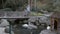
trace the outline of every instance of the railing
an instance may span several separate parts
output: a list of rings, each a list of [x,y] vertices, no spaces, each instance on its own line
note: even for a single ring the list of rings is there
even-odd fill
[[[40,16],[35,16],[29,15],[30,13],[22,11],[13,11],[15,12],[11,11],[7,11],[3,12],[5,11],[0,11],[0,18],[25,18],[36,17],[42,17]],[[44,16],[44,15],[43,14],[43,16]]]
[[[26,13],[24,12],[0,12],[0,18],[23,18],[28,17]]]

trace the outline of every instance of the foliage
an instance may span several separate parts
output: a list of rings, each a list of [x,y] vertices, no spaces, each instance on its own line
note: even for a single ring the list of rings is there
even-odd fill
[[[19,7],[21,8],[24,7],[25,9],[26,4],[27,6],[28,0],[3,0],[3,3],[0,3],[1,6],[0,7],[3,8],[11,8],[15,10],[16,9]],[[2,2],[2,1],[1,0],[1,2]]]

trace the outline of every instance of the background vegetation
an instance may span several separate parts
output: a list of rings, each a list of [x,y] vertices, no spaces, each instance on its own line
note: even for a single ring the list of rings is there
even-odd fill
[[[21,9],[25,8],[28,3],[28,0],[0,0],[0,9],[5,8],[10,8],[14,10],[15,10],[20,7]]]
[[[37,6],[32,8],[34,9],[33,10],[37,9],[36,10],[38,11],[42,9],[45,10],[50,11],[48,12],[55,11],[60,11],[60,0],[36,0],[36,3],[35,3],[35,0],[33,0],[34,2],[32,4],[34,3],[36,4],[33,6]],[[24,9],[25,9],[28,3],[28,0],[0,0],[0,9],[5,8],[10,8],[14,10],[18,9],[18,8],[23,10]]]

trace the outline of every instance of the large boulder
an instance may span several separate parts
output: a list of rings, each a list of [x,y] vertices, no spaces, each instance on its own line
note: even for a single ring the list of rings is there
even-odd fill
[[[1,19],[1,23],[0,26],[8,26],[9,24],[9,22],[5,19]]]

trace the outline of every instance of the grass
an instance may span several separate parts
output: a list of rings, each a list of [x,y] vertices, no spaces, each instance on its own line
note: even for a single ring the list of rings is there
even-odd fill
[[[30,15],[35,16],[42,16],[44,14],[41,13],[33,12],[32,11]]]

